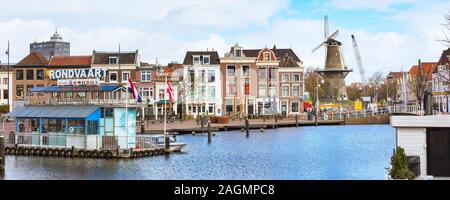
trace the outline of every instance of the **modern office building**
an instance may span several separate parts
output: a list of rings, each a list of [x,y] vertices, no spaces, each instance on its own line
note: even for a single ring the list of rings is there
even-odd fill
[[[57,31],[56,31],[52,37],[51,35],[50,41],[40,42],[35,42],[30,44],[30,53],[34,52],[38,52],[41,54],[48,60],[53,56],[69,56],[70,54],[70,43],[68,42],[63,41],[62,37],[59,35]]]

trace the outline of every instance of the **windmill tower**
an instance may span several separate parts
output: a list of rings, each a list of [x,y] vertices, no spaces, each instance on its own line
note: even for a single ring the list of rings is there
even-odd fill
[[[345,78],[352,70],[347,68],[344,62],[344,59],[342,55],[342,43],[335,39],[339,33],[339,30],[336,30],[333,34],[329,35],[328,17],[326,15],[324,18],[324,41],[318,46],[312,50],[313,53],[323,46],[325,46],[325,68],[320,70],[315,71],[319,74],[325,79],[329,80],[331,84],[330,91],[327,91],[326,96],[326,100],[330,100],[347,99],[347,93],[345,83]]]

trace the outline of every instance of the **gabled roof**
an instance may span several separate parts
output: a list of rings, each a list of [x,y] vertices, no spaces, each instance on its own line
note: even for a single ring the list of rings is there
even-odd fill
[[[109,58],[112,57],[119,57],[119,63],[122,64],[138,64],[138,50],[131,52],[120,52],[120,58],[119,56],[119,52],[107,52],[95,51],[94,49],[92,57],[92,64],[105,64],[103,65],[109,64]]]
[[[443,65],[447,64],[450,65],[450,48],[447,48],[449,49],[443,51],[443,53],[442,53],[440,58],[438,62],[438,65]],[[434,72],[435,73],[437,73],[437,67]]]
[[[402,78],[403,76],[403,72],[390,72],[387,76],[387,77],[394,78]]]
[[[16,64],[16,66],[45,66],[48,64],[48,60],[42,54],[38,52],[32,52]]]
[[[292,57],[294,62],[302,62],[295,53],[292,49],[278,49],[275,47],[272,49],[270,49],[274,52],[277,59],[281,61],[283,57]],[[259,53],[262,49],[243,49],[243,54],[247,57],[257,57]]]
[[[210,64],[216,65],[214,64],[220,64],[220,60],[217,51],[188,51],[185,56],[183,63],[185,65],[192,65],[193,63],[193,57],[194,55],[198,55],[200,56],[200,60],[202,60],[202,56],[205,55],[209,55],[210,57]]]
[[[437,66],[437,62],[423,62],[420,64],[422,64],[424,71],[425,74],[427,74],[427,80],[430,81],[432,80],[432,75],[435,70],[435,69]],[[408,74],[413,75],[418,75],[420,73],[418,65],[413,65],[415,66],[412,66],[408,73]]]
[[[54,56],[50,59],[49,64],[51,66],[89,66],[91,63],[91,56]]]

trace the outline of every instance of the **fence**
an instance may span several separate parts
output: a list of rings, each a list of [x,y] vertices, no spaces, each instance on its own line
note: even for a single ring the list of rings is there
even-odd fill
[[[36,133],[24,134],[9,134],[7,140],[8,144],[22,146],[42,147],[63,148],[71,148],[92,150],[97,149],[111,150],[122,149],[142,149],[155,148],[157,142],[156,137],[149,135],[125,136],[117,136],[95,135],[84,135],[68,134],[58,133],[42,134]]]

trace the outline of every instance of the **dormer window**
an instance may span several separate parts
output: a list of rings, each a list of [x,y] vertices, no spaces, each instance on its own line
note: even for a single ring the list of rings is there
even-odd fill
[[[109,64],[118,64],[118,57],[111,57],[113,56],[109,57]]]
[[[195,64],[199,64],[200,62],[200,56],[193,56],[193,63]]]
[[[235,57],[241,57],[242,53],[242,50],[238,49],[236,50],[235,51]]]
[[[263,57],[264,60],[266,61],[270,61],[271,59],[270,52],[264,52]]]
[[[210,64],[210,56],[209,55],[207,56],[203,56],[203,64],[208,65]]]

